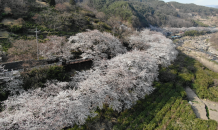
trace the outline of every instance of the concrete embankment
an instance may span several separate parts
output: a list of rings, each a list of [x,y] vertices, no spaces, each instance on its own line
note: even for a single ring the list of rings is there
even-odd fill
[[[208,119],[206,115],[207,113],[206,114],[205,104],[200,100],[202,99],[199,99],[192,89],[190,87],[186,87],[185,90],[186,91],[189,102],[192,106],[192,108],[194,112],[195,113],[197,118],[200,118],[206,120]]]

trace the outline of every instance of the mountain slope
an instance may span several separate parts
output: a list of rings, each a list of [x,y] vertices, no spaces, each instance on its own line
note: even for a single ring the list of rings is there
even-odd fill
[[[207,7],[218,8],[218,5],[204,5]]]
[[[138,23],[138,27],[144,26],[143,27],[149,26],[147,25],[149,24],[155,26],[160,26],[181,27],[202,26],[208,26],[196,20],[198,19],[194,16],[198,16],[201,18],[205,18],[215,16],[218,14],[218,9],[211,8],[203,6],[201,6],[193,4],[183,4],[176,2],[171,2],[165,3],[164,1],[154,0],[129,0],[125,1],[115,0],[89,0],[85,2],[89,4],[87,4],[87,5],[101,12],[104,12],[108,18],[112,17],[110,16],[121,17],[121,21],[123,20],[127,20],[129,24],[133,27],[135,27],[134,23]],[[136,22],[136,21],[140,21],[141,22]],[[113,11],[116,10],[115,12]]]

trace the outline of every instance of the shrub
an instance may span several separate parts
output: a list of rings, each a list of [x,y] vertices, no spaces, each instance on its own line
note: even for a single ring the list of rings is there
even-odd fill
[[[47,2],[47,4],[48,2],[50,6],[55,6],[56,4],[55,0],[46,0]]]
[[[72,5],[75,5],[76,4],[75,0],[70,0],[70,2],[68,2]]]
[[[186,36],[197,36],[205,34],[203,31],[191,30],[192,31],[187,31],[183,34]]]
[[[4,11],[6,14],[11,14],[11,10],[10,7],[6,7],[5,6]]]
[[[7,52],[9,48],[13,47],[12,46],[11,41],[7,39],[2,39],[4,40],[0,40],[3,51]]]
[[[15,33],[22,32],[23,31],[23,27],[19,25],[12,25],[14,26],[10,26],[10,31]]]
[[[54,79],[61,81],[68,81],[69,79],[69,75],[64,69],[62,66],[50,66],[52,67],[48,67],[36,69],[31,70],[27,72],[22,73],[21,75],[23,78],[23,87],[26,91],[27,90],[31,88],[34,88],[45,87],[44,83],[45,84],[47,80],[56,80]]]

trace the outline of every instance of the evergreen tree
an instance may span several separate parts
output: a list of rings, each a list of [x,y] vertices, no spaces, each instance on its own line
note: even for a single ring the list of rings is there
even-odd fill
[[[55,0],[46,0],[47,4],[48,2],[50,6],[55,6],[56,5]]]
[[[68,2],[72,5],[75,5],[76,4],[75,0],[70,0],[70,2]]]

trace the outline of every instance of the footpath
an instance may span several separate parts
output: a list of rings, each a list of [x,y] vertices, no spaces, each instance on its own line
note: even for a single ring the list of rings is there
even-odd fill
[[[196,115],[197,118],[202,118],[200,119],[208,120],[206,107],[208,108],[209,112],[209,119],[216,120],[218,123],[218,104],[217,102],[213,102],[206,99],[199,99],[197,95],[195,93],[190,87],[186,87],[185,90],[186,91],[189,102],[191,105],[193,110]]]

